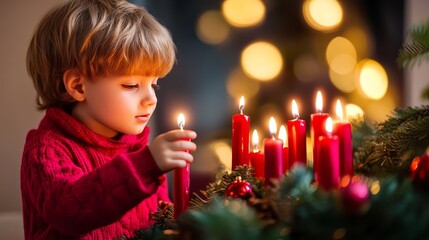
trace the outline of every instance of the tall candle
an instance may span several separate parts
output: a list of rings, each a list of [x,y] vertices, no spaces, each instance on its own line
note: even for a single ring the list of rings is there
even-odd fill
[[[283,143],[280,139],[276,138],[277,126],[274,118],[271,116],[269,123],[269,127],[271,138],[264,139],[264,151],[265,173],[265,183],[266,185],[270,184],[272,179],[278,179],[282,176],[283,148]]]
[[[232,170],[235,170],[236,167],[242,165],[249,165],[249,160],[248,156],[249,152],[249,140],[250,124],[250,120],[249,116],[243,114],[244,106],[244,97],[241,97],[239,104],[239,109],[240,113],[233,115],[232,120]]]
[[[318,148],[317,150],[318,143],[317,139],[321,136],[326,135],[326,130],[325,128],[326,120],[329,116],[329,114],[321,112],[323,111],[323,100],[322,95],[320,91],[318,91],[316,97],[316,112],[317,113],[311,114],[311,138],[313,146],[313,166],[314,176],[315,180],[317,180],[319,171],[318,162],[319,164],[317,152],[318,154]]]
[[[318,149],[319,169],[320,167],[319,175],[317,181],[320,187],[327,191],[333,189],[338,188],[340,179],[340,171],[339,148],[339,140],[338,136],[332,134],[332,120],[329,116],[326,121],[326,125],[327,135],[323,136],[319,136],[318,141]]]
[[[289,169],[291,169],[297,164],[306,165],[307,160],[306,153],[306,124],[305,120],[299,119],[299,114],[297,105],[295,99],[292,102],[292,114],[294,119],[288,121],[287,125],[288,135],[289,157]]]
[[[174,171],[174,217],[177,219],[178,216],[188,209],[189,205],[190,183],[190,166],[188,162],[185,167],[181,168],[176,168]],[[183,114],[179,114],[178,119],[178,125],[181,130],[183,130],[185,123],[185,119]]]
[[[259,137],[256,129],[254,129],[252,137],[252,141],[253,151],[249,154],[251,166],[253,167],[255,172],[255,176],[258,178],[264,178],[265,174],[264,157],[263,153],[259,150]]]
[[[333,134],[338,136],[339,140],[340,148],[340,177],[349,176],[354,176],[353,155],[353,150],[352,137],[351,124],[347,120],[343,120],[343,112],[341,102],[338,98],[336,106],[336,112],[338,119],[334,125]]]
[[[287,136],[286,128],[284,126],[282,124],[279,130],[278,138],[282,140],[283,142],[283,163],[282,172],[284,173],[289,170],[289,152]]]

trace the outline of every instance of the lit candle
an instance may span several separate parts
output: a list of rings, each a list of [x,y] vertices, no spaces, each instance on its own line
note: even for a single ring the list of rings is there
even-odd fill
[[[242,165],[249,165],[249,160],[248,156],[249,152],[249,140],[250,124],[250,120],[249,116],[243,114],[244,106],[244,97],[241,97],[239,104],[240,113],[233,115],[232,120],[232,170],[235,170],[236,167]]]
[[[320,91],[318,91],[316,97],[316,113],[312,114],[311,115],[311,138],[313,146],[313,165],[314,177],[317,182],[317,180],[319,171],[318,162],[319,164],[318,157],[317,153],[318,151],[317,147],[318,142],[317,140],[319,136],[327,135],[326,134],[326,130],[325,128],[326,120],[329,116],[329,114],[327,113],[323,113],[323,100],[322,95]]]
[[[289,169],[293,168],[295,164],[300,164],[306,166],[307,159],[306,154],[306,124],[305,120],[299,119],[299,114],[297,105],[295,100],[292,100],[292,114],[294,119],[288,121],[287,125],[288,135],[289,157]]]
[[[353,155],[353,151],[352,136],[351,125],[349,121],[343,120],[343,111],[341,102],[338,98],[336,106],[336,112],[338,119],[334,125],[333,134],[338,136],[339,140],[340,148],[340,177],[349,176],[354,176]]]
[[[256,178],[264,178],[265,174],[264,157],[263,153],[259,150],[259,138],[256,128],[253,132],[252,138],[252,142],[253,150],[249,155],[251,164],[254,169],[255,173]]]
[[[338,136],[332,134],[332,120],[329,116],[326,122],[326,127],[327,135],[321,136],[320,135],[317,141],[318,143],[318,151],[319,167],[320,169],[318,179],[317,181],[320,187],[327,191],[333,189],[338,188],[340,179],[340,171],[339,148],[339,140]]]
[[[282,140],[283,142],[283,165],[282,172],[284,173],[289,170],[289,151],[287,138],[287,134],[286,129],[284,125],[281,125],[280,129],[279,130],[278,138]]]
[[[190,183],[190,166],[188,162],[185,167],[181,168],[176,168],[174,171],[174,217],[177,219],[178,216],[186,210],[188,209],[189,205]],[[178,119],[178,125],[181,131],[183,130],[185,125],[185,119],[183,114],[179,114]]]
[[[280,139],[276,138],[277,126],[274,118],[271,116],[269,123],[269,127],[271,138],[264,139],[264,151],[265,173],[265,183],[266,185],[270,184],[272,179],[278,179],[282,176],[283,148],[283,143]]]

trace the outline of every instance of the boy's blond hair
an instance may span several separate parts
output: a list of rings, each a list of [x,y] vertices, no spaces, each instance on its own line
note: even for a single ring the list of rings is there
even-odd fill
[[[168,30],[158,22],[144,9],[129,3],[124,0],[71,0],[53,9],[42,19],[33,36],[27,52],[27,69],[33,81],[37,94],[37,107],[42,110],[51,107],[62,106],[73,101],[65,90],[63,83],[63,75],[66,70],[76,68],[81,75],[93,79],[98,76],[105,76],[111,74],[119,74],[124,75],[139,74],[147,76],[163,77],[170,71],[175,61],[175,47]]]

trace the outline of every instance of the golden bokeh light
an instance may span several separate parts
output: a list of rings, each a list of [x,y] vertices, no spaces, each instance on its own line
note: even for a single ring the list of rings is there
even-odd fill
[[[359,120],[363,119],[364,115],[362,108],[355,104],[350,103],[345,105],[345,113],[346,119],[350,121],[353,120]]]
[[[347,30],[341,35],[352,42],[357,54],[358,58],[363,58],[367,57],[369,53],[373,52],[373,45],[369,39],[368,40],[369,33],[365,32],[365,31],[362,27],[354,26],[347,28]]]
[[[354,71],[352,71],[347,74],[339,74],[334,71],[330,67],[329,72],[329,74],[330,80],[335,87],[340,91],[346,93],[350,93],[356,90],[356,86],[355,75]]]
[[[328,45],[326,51],[326,59],[328,64],[332,70],[339,74],[346,74],[350,73],[354,69],[356,65],[357,57],[356,50],[353,44],[347,39],[343,37],[337,37],[332,39]]]
[[[361,61],[358,65],[358,88],[365,97],[376,100],[383,98],[387,91],[388,87],[388,79],[387,74],[383,67],[376,61],[370,59],[366,59]]]
[[[305,21],[314,29],[320,31],[329,32],[337,28],[341,24],[343,17],[343,10],[340,4],[337,0],[306,0],[303,5],[303,13]]]
[[[210,44],[217,44],[221,43],[225,41],[229,35],[230,31],[230,27],[229,26],[219,11],[211,10],[203,13],[198,19],[196,29],[196,33],[199,39],[205,43]]]
[[[227,87],[227,91],[229,95],[236,99],[243,95],[249,98],[253,97],[254,96],[259,92],[260,88],[260,84],[259,82],[252,79],[245,75],[241,69],[242,68],[237,68],[232,71],[228,77],[226,87]]]
[[[279,75],[282,70],[284,65],[282,56],[280,52],[277,47],[270,43],[261,41],[262,42],[256,42],[249,45],[244,49],[241,55],[241,65],[245,73],[251,77],[261,81],[268,81],[273,79]]]
[[[262,22],[265,18],[266,10],[264,3],[260,0],[225,0],[222,5],[222,13],[228,23],[233,26],[238,27],[247,27],[254,26]]]
[[[231,168],[232,162],[231,158],[232,152],[231,146],[226,142],[222,140],[218,140],[220,141],[215,141],[210,144],[211,149],[212,149],[218,158],[221,163],[225,166],[227,171],[230,172],[231,172]]]

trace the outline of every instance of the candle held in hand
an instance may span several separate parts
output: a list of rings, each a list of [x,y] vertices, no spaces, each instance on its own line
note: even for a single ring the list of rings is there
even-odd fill
[[[181,214],[189,208],[190,181],[190,166],[188,162],[185,167],[181,168],[174,169],[174,214],[175,220]],[[185,119],[183,114],[179,114],[178,119],[178,125],[181,130],[183,130],[185,125]]]
[[[250,124],[250,120],[249,116],[243,114],[244,106],[244,97],[241,97],[239,104],[240,113],[233,115],[232,120],[232,170],[235,170],[236,167],[242,165],[249,165],[249,156],[248,158],[249,150],[249,144]]]
[[[259,137],[256,129],[254,129],[252,137],[252,141],[253,151],[249,154],[251,166],[253,167],[255,172],[255,176],[258,178],[264,178],[265,176],[264,156],[262,152],[259,149]]]
[[[274,117],[270,117],[269,126],[271,137],[264,139],[264,150],[265,172],[265,183],[266,185],[270,184],[272,179],[278,179],[282,176],[283,148],[283,143],[280,139],[276,138],[277,127]]]

